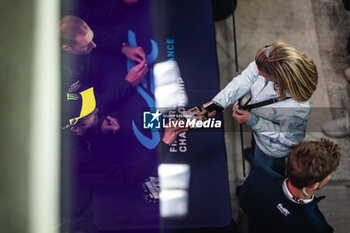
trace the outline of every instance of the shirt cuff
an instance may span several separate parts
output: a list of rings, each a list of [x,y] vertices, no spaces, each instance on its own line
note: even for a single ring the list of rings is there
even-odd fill
[[[253,114],[251,114],[251,116],[248,122],[247,121],[247,125],[251,127],[251,128],[255,127],[255,126],[257,123],[259,119],[259,118]]]

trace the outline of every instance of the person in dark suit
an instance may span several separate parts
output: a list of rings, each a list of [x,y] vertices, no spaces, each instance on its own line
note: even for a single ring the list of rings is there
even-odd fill
[[[239,202],[241,207],[248,217],[249,221],[249,232],[260,233],[268,232],[273,233],[281,232],[288,233],[307,233],[311,232],[316,233],[328,233],[333,232],[333,228],[328,224],[325,218],[319,209],[317,203],[323,198],[317,198],[314,194],[315,191],[324,187],[338,166],[341,157],[339,147],[328,139],[322,139],[319,141],[311,141],[303,142],[293,148],[286,162],[286,176],[282,176],[267,167],[261,166],[257,166],[253,167],[249,175],[245,181],[239,193]]]

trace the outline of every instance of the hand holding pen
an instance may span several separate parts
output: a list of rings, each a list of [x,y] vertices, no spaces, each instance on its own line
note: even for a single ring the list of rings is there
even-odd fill
[[[117,119],[110,116],[107,116],[104,120],[101,126],[101,132],[105,134],[112,131],[114,134],[120,130],[120,128],[119,121]]]

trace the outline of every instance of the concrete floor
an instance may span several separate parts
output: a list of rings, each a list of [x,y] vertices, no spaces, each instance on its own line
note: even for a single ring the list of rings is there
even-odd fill
[[[313,96],[313,112],[309,119],[306,140],[316,140],[322,137],[326,137],[321,131],[322,122],[343,116],[350,106],[349,95],[349,85],[343,78],[345,69],[350,66],[350,59],[346,50],[347,37],[350,31],[350,12],[344,9],[342,1],[326,0],[296,0],[292,1],[278,0],[238,0],[235,16],[236,21],[239,73],[254,59],[256,51],[260,48],[277,40],[284,40],[303,52],[314,61],[318,69],[319,81],[317,89]],[[317,195],[326,195],[327,199],[320,203],[320,207],[329,223],[333,226],[335,232],[344,233],[350,232],[350,210],[345,207],[350,207],[350,138],[331,139],[340,145],[343,153],[341,164],[338,169],[333,175],[330,183]],[[226,111],[224,116],[225,122],[225,136],[227,151],[233,215],[236,220],[240,218],[238,205],[234,194],[235,186],[242,181],[242,177],[240,141],[237,124],[233,122],[230,111]],[[215,23],[219,65],[220,71],[221,87],[225,86],[235,75],[235,63],[233,43],[232,16],[225,20]],[[245,146],[250,144],[250,132],[245,132]]]

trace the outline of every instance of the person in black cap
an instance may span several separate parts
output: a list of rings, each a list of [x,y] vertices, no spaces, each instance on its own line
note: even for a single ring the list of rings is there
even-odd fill
[[[333,228],[326,221],[317,204],[323,198],[318,198],[313,195],[315,191],[323,188],[327,183],[339,164],[341,154],[338,146],[329,140],[322,139],[319,141],[311,141],[303,142],[293,148],[287,160],[286,167],[286,177],[280,175],[265,166],[257,166],[253,167],[248,177],[245,181],[239,193],[239,202],[241,207],[248,216],[250,232],[258,233],[297,233],[328,233],[333,232]]]
[[[116,132],[119,128],[118,120],[110,116],[103,115],[112,107],[116,104],[113,97],[113,93],[106,93],[98,99],[95,98],[94,91],[92,87],[79,93],[67,93],[65,96],[62,119],[64,124],[62,136],[62,178],[61,203],[63,222],[61,227],[63,232],[74,232],[81,230],[84,232],[90,232],[92,228],[92,209],[91,209],[93,185],[97,182],[104,182],[116,184],[136,184],[142,182],[147,177],[151,175],[159,161],[157,155],[152,153],[136,161],[132,164],[124,165],[117,164],[105,159],[95,147],[94,140],[102,135],[100,133]],[[158,147],[161,154],[158,156],[162,159],[167,150],[176,138],[178,134],[188,130],[187,128],[172,127],[165,130],[164,136]]]

